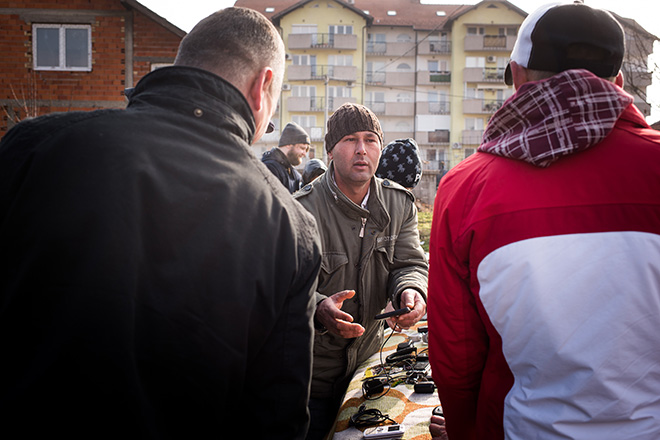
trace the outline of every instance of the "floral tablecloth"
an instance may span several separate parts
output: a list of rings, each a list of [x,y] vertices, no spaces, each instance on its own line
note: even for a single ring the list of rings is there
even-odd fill
[[[431,440],[428,428],[433,408],[441,404],[435,389],[432,394],[415,392],[412,384],[400,383],[392,387],[380,398],[373,400],[367,400],[363,395],[362,386],[363,380],[378,372],[378,368],[388,355],[395,352],[399,343],[414,339],[413,343],[417,350],[417,354],[428,352],[428,344],[423,341],[415,341],[422,335],[418,329],[427,325],[426,321],[421,321],[409,330],[394,333],[388,340],[391,330],[386,330],[385,335],[386,342],[381,356],[380,352],[373,355],[358,368],[351,381],[338,414],[335,426],[334,440],[347,440],[362,439],[364,428],[357,428],[350,425],[350,419],[358,410],[361,405],[365,404],[367,409],[376,408],[398,423],[405,425],[405,432],[402,438],[408,440]],[[392,422],[383,422],[387,424]]]

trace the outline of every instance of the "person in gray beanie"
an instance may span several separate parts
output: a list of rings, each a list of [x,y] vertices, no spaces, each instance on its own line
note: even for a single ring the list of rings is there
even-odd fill
[[[261,160],[286,188],[292,193],[298,190],[301,186],[302,182],[302,178],[300,174],[294,167],[300,165],[303,159],[310,149],[310,138],[306,131],[299,125],[294,122],[289,122],[283,130],[278,146],[264,153]]]
[[[328,120],[325,139],[330,163],[326,172],[293,195],[315,217],[322,241],[323,269],[319,275],[316,299],[313,375],[309,405],[311,420],[307,440],[325,438],[331,428],[348,385],[357,367],[377,351],[383,341],[383,322],[373,318],[385,308],[410,308],[409,312],[392,319],[388,325],[409,328],[425,314],[428,267],[424,252],[420,244],[417,226],[417,211],[412,193],[400,185],[375,177],[383,143],[383,135],[380,123],[374,113],[365,106],[349,103],[339,107]]]
[[[420,181],[422,173],[421,161],[418,146],[415,140],[411,138],[405,139],[398,139],[389,143],[382,151],[379,165],[375,176],[385,179],[389,179],[409,189],[414,188]]]

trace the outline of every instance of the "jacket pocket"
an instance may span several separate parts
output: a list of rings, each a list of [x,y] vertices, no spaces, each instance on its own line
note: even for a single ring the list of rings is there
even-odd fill
[[[387,263],[391,264],[393,263],[394,249],[395,247],[393,242],[388,242],[379,246],[375,249],[379,256],[384,259]]]
[[[321,268],[326,273],[330,274],[334,273],[338,269],[348,263],[348,258],[346,253],[334,252],[330,252],[328,253],[324,253],[322,257]]]

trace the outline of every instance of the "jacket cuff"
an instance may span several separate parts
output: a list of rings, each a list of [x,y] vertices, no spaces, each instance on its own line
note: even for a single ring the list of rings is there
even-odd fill
[[[327,328],[321,323],[317,320],[316,315],[316,309],[315,307],[314,318],[313,320],[315,333],[317,335],[322,335],[328,332]],[[328,298],[328,297],[317,292],[315,294],[316,300],[315,305],[316,303],[316,307],[324,300]]]
[[[409,286],[404,288],[403,288],[396,293],[395,294],[392,299],[392,304],[396,309],[401,308],[401,306],[400,302],[401,296],[404,290],[411,289],[416,290],[421,295],[425,302],[428,302],[426,293],[414,286]]]

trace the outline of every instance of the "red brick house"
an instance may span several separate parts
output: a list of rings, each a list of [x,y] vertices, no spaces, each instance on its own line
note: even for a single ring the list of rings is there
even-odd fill
[[[16,1],[0,0],[0,127],[0,138],[17,122],[26,118],[57,111],[90,110],[101,108],[123,108],[127,102],[123,92],[125,88],[134,86],[140,78],[153,69],[173,62],[179,44],[185,32],[134,0],[20,0]]]

